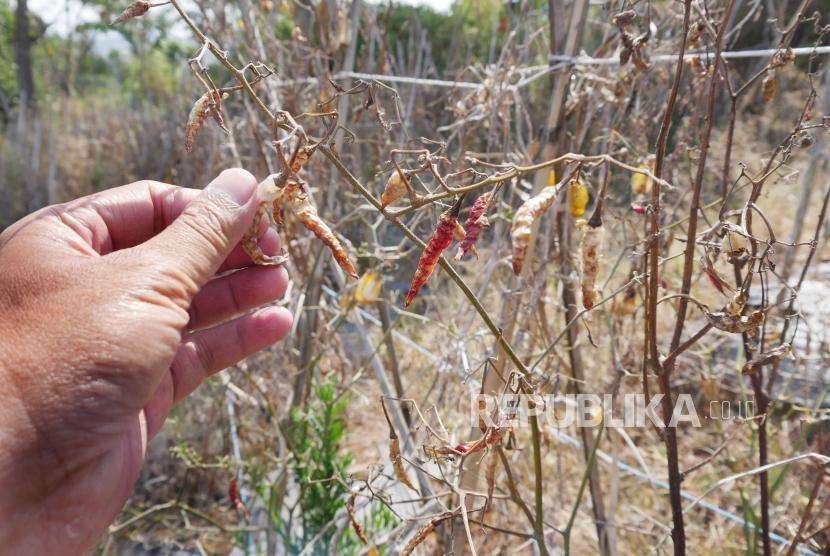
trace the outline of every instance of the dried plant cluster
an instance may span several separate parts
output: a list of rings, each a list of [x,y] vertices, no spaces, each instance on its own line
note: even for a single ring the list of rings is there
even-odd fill
[[[649,549],[693,554],[717,536],[727,545],[771,554],[776,546],[814,550],[828,538],[827,439],[805,433],[786,451],[776,439],[796,418],[817,419],[822,403],[815,392],[800,402],[781,394],[781,379],[807,357],[798,294],[820,252],[830,187],[803,186],[807,199],[814,188],[807,240],[782,228],[783,217],[767,208],[801,179],[795,168],[816,163],[816,143],[825,144],[830,85],[822,85],[820,55],[794,56],[794,45],[823,45],[829,29],[808,1],[785,6],[768,33],[773,55],[738,63],[723,56],[769,8],[729,0],[707,3],[613,3],[614,11],[599,18],[587,0],[549,3],[544,11],[521,1],[505,17],[504,38],[487,65],[461,65],[449,90],[432,91],[436,84],[354,77],[358,68],[389,75],[408,69],[391,51],[382,6],[298,1],[292,40],[278,41],[270,32],[271,2],[241,7],[242,40],[213,19],[215,9],[192,16],[178,0],[166,4],[132,3],[118,21],[165,9],[176,12],[198,43],[190,67],[203,90],[183,127],[185,150],[197,149],[211,118],[225,132],[233,158],[269,175],[259,186],[261,208],[243,243],[256,264],[287,264],[296,279],[298,324],[291,407],[306,405],[315,373],[341,372],[344,390],[360,389],[370,402],[358,472],[328,478],[348,491],[327,535],[353,532],[364,552],[446,552],[631,553]],[[657,426],[634,431],[607,428],[554,430],[532,415],[525,427],[467,423],[469,393],[528,395],[542,409],[542,395],[572,393],[661,395],[658,413],[670,423],[677,394],[692,391],[701,405],[711,399],[755,399],[756,415],[699,430]],[[244,503],[235,489],[231,501],[249,541],[261,533],[272,552],[281,546],[266,525],[292,499],[285,478],[266,495],[251,485]],[[753,131],[751,117],[772,107],[789,107],[768,135],[775,145],[761,155],[741,144]],[[288,253],[268,258],[257,245],[263,218],[280,228]],[[273,385],[249,378],[253,403],[280,422]],[[277,464],[255,453],[235,465],[253,486]],[[397,520],[387,529],[367,523],[372,503],[385,507]],[[282,432],[266,425],[259,443],[283,457]],[[614,64],[573,64],[570,58],[585,51]],[[413,71],[426,73],[428,48],[419,44]],[[365,326],[374,311],[382,333],[374,346]],[[683,507],[690,494],[706,496],[707,509]],[[804,496],[784,498],[779,479]],[[442,372],[411,362],[427,355]],[[373,66],[358,67],[358,42]],[[357,341],[340,329],[347,324],[357,332]],[[326,302],[329,291],[347,302]],[[331,74],[340,62],[347,75]],[[304,553],[319,550],[311,540]]]

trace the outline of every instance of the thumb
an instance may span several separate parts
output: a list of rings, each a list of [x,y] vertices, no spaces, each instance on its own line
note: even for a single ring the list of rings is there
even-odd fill
[[[185,279],[198,289],[213,276],[235,245],[239,242],[251,223],[258,206],[255,193],[257,182],[253,175],[242,169],[226,169],[206,187],[165,230],[147,242],[146,247],[159,260],[183,273]]]

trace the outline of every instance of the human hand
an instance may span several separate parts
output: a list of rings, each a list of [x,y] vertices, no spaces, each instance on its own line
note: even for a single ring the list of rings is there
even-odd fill
[[[0,544],[2,552],[21,554],[79,553],[90,547],[123,507],[139,474],[148,440],[157,433],[173,405],[195,389],[205,378],[284,337],[291,327],[291,314],[283,308],[273,307],[242,314],[283,295],[289,279],[283,267],[255,267],[238,244],[257,209],[256,180],[247,172],[239,169],[222,172],[203,192],[154,182],[139,182],[38,211],[0,233]],[[260,245],[269,255],[280,251],[279,238],[273,230],[263,230]]]

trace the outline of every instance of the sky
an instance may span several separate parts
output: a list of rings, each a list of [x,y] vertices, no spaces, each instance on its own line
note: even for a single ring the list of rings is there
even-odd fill
[[[29,9],[39,15],[49,27],[50,31],[65,36],[70,30],[83,23],[99,21],[99,12],[95,9],[85,5],[78,0],[29,0]],[[92,47],[99,53],[104,55],[114,50],[121,50],[127,47],[127,42],[117,33],[111,32],[97,34]],[[429,6],[438,11],[448,11],[453,0],[395,0],[396,2],[412,5],[424,5]],[[376,3],[384,0],[368,0],[369,2]],[[130,0],[123,0],[126,7]],[[188,0],[184,0],[185,6]]]
[[[41,16],[54,32],[61,34],[66,34],[68,30],[84,22],[96,21],[98,17],[96,10],[85,6],[76,0],[29,0],[29,5],[31,10]],[[453,0],[395,0],[398,2],[413,5],[425,5],[439,11],[448,11]],[[124,0],[124,5],[128,5],[128,0]]]

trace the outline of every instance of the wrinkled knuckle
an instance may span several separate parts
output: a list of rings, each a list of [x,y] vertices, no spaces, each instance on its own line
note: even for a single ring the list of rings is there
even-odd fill
[[[146,189],[150,191],[163,191],[172,187],[168,184],[154,180],[148,179],[143,179],[132,183],[127,186],[127,187],[139,189]]]
[[[193,301],[190,305],[187,310],[188,314],[188,328],[194,327],[201,319],[201,313],[197,302]]]
[[[228,295],[230,299],[231,307],[235,313],[241,312],[243,310],[243,306],[240,295],[241,293],[238,289],[239,286],[232,283],[228,285]]]
[[[252,353],[250,346],[245,334],[243,333],[241,321],[237,321],[233,327],[234,333],[234,338],[236,345],[240,347],[243,354],[248,354]]]
[[[216,249],[221,250],[226,247],[226,231],[231,224],[233,207],[227,207],[212,198],[207,202],[195,203],[189,207],[190,217],[184,220],[188,226],[191,233],[197,238],[207,243]]]
[[[190,362],[191,368],[198,370],[200,375],[206,375],[210,374],[215,364],[216,359],[214,354],[210,347],[201,339],[196,338],[191,341],[192,348],[189,352],[192,360]]]

